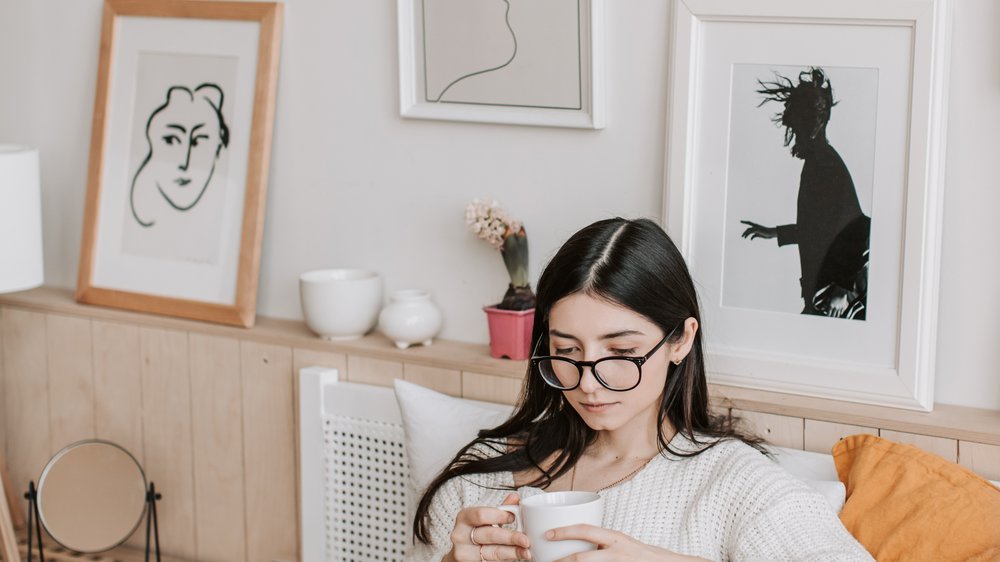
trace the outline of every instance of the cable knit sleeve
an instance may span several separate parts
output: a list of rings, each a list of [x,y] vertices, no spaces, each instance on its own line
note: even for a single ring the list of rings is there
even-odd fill
[[[750,463],[749,487],[742,501],[742,520],[735,526],[731,554],[732,562],[792,561],[813,562],[872,562],[873,558],[849,533],[824,498],[803,483],[787,475],[783,469],[762,456]]]
[[[743,529],[738,538],[733,558],[734,562],[767,561],[838,562],[870,562],[874,559],[847,531],[830,509],[823,498],[811,492],[788,496],[756,515]]]
[[[415,542],[414,546],[406,556],[403,562],[439,562],[452,548],[450,537],[458,513],[462,508],[462,499],[460,479],[454,478],[444,484],[436,493],[429,509],[429,519],[430,544],[425,544],[419,541]]]
[[[509,493],[509,481],[510,473],[495,473],[491,474],[478,474],[453,478],[445,483],[436,493],[429,508],[429,523],[430,545],[417,541],[405,557],[403,562],[438,562],[452,549],[451,536],[459,510],[470,506],[498,506]]]

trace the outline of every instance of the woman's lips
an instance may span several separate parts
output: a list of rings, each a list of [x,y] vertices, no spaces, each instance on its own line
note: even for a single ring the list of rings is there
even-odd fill
[[[586,411],[594,413],[599,413],[607,411],[610,407],[616,404],[616,402],[608,403],[594,403],[580,402],[581,405]]]

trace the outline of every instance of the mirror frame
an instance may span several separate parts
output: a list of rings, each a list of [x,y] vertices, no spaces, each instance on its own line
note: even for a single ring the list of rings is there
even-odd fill
[[[92,554],[110,551],[125,543],[137,530],[147,514],[149,507],[149,481],[141,464],[128,450],[114,442],[96,438],[80,440],[65,446],[52,456],[44,467],[38,480],[37,493],[37,502],[39,519],[49,538],[64,548],[73,552],[83,554]],[[100,550],[94,550],[82,551],[65,544],[50,531],[42,504],[42,496],[46,479],[53,466],[64,456],[71,451],[82,446],[92,444],[99,444],[112,446],[125,454],[136,466],[142,479],[146,496],[143,503],[143,507],[138,516],[135,523],[125,536],[112,545]]]

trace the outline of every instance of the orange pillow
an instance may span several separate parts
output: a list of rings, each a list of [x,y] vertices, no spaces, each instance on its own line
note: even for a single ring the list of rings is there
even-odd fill
[[[840,516],[843,523],[855,538],[879,561],[913,560],[942,561],[1000,561],[1000,491],[968,469],[912,446],[895,443],[872,435],[854,435],[845,438],[833,447],[832,452],[839,477],[846,487],[846,502]]]

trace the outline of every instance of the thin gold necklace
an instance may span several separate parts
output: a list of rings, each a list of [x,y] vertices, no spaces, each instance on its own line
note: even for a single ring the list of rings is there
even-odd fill
[[[623,477],[608,485],[596,490],[596,494],[609,489],[631,478],[647,466],[657,455],[653,455],[634,470]],[[570,491],[575,491],[575,477],[577,464],[574,464],[571,475],[571,480]]]

